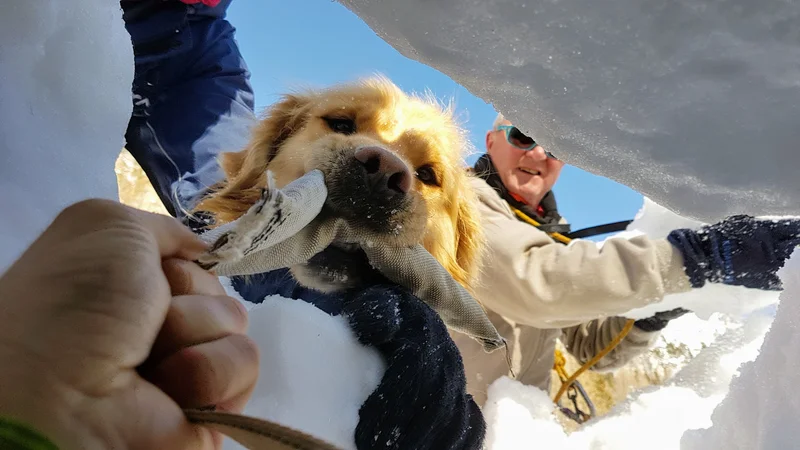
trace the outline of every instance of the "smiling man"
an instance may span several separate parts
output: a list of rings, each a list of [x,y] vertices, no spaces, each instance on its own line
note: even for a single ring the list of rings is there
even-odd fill
[[[487,152],[476,167],[477,172],[484,173],[493,165],[498,176],[481,176],[502,195],[504,190],[512,199],[515,207],[525,209],[534,208],[528,212],[541,223],[553,224],[561,220],[556,208],[554,195],[551,190],[559,177],[564,164],[532,139],[524,134],[499,114],[491,131],[487,132],[486,139]],[[561,229],[568,230],[568,226]]]
[[[479,158],[474,168],[473,186],[477,192],[486,242],[484,263],[476,294],[497,329],[509,342],[515,378],[522,383],[549,390],[556,340],[560,338],[568,350],[582,363],[591,359],[614,339],[625,326],[626,318],[614,316],[621,306],[632,309],[660,299],[665,292],[679,292],[690,288],[679,253],[665,240],[653,241],[643,237],[633,240],[615,239],[599,250],[594,242],[575,240],[568,246],[557,234],[569,232],[569,226],[559,213],[552,190],[565,164],[499,114],[491,130],[486,133],[486,153]],[[497,353],[487,354],[472,340],[456,332],[451,333],[463,356],[470,391],[480,406],[485,403],[487,386],[503,375],[511,376],[505,358]],[[676,310],[638,321],[623,341],[592,368],[613,370],[649,348],[669,321],[687,311]]]

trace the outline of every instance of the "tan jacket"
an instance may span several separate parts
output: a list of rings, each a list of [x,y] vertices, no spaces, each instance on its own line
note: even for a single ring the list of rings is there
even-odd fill
[[[548,390],[556,340],[560,337],[567,349],[583,364],[615,338],[627,320],[617,315],[662,299],[665,294],[684,292],[691,288],[680,253],[665,240],[655,240],[642,236],[629,239],[609,239],[600,249],[594,241],[574,240],[567,246],[556,242],[545,233],[517,219],[507,203],[483,180],[473,176],[472,184],[479,197],[479,206],[487,241],[482,272],[476,294],[500,333],[508,340],[516,380]],[[502,375],[510,375],[503,352],[485,353],[478,342],[453,330],[452,335],[463,355],[469,390],[480,406],[485,403],[487,386]],[[623,342],[594,366],[599,370],[616,368],[651,346],[659,332],[646,332],[634,327]]]

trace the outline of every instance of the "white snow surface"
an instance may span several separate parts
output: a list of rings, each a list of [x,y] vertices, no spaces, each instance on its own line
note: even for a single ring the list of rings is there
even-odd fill
[[[623,183],[684,216],[713,222],[733,213],[795,215],[800,186],[797,118],[800,114],[800,3],[782,0],[613,0],[605,1],[583,0],[534,1],[520,0],[407,0],[401,1],[339,0],[403,55],[439,70],[491,104],[544,146],[569,163]]]
[[[800,396],[797,390],[800,385],[800,295],[800,252],[796,251],[793,257],[780,272],[785,289],[774,321],[758,357],[753,363],[743,366],[740,370],[742,376],[731,383],[730,393],[722,402],[712,415],[713,426],[707,429],[694,430],[685,434],[681,442],[683,450],[697,450],[710,448],[743,449],[751,450],[796,448],[800,435],[797,426],[800,415]]]
[[[258,343],[260,354],[259,378],[253,395],[243,413],[250,416],[267,419],[324,439],[344,450],[355,450],[354,432],[358,421],[358,411],[361,405],[377,387],[385,370],[384,360],[375,349],[361,345],[354,336],[346,320],[340,316],[331,316],[306,302],[277,296],[267,297],[263,303],[255,305],[243,300],[226,281],[225,286],[229,294],[239,299],[249,310],[249,336]],[[224,450],[245,449],[240,444],[226,437]]]
[[[124,134],[132,110],[131,85],[133,74],[133,56],[130,38],[124,27],[119,2],[95,0],[77,2],[49,0],[4,1],[0,18],[0,141],[0,274],[4,271],[44,229],[61,209],[72,203],[91,197],[118,199],[114,162],[124,144]]]

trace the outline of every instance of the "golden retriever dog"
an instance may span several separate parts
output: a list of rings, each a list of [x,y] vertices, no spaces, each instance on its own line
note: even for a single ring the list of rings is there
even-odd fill
[[[478,272],[481,237],[478,217],[462,154],[468,148],[464,130],[454,121],[452,107],[444,107],[432,98],[406,94],[386,78],[376,77],[353,83],[287,95],[267,110],[265,117],[255,127],[249,145],[240,152],[223,154],[220,162],[226,177],[195,209],[212,214],[216,225],[234,220],[246,212],[259,198],[266,183],[266,170],[273,172],[276,184],[281,187],[315,169],[323,171],[329,194],[322,212],[347,219],[350,224],[370,233],[375,244],[408,245],[421,243],[459,283],[469,290]],[[312,289],[328,292],[356,286],[375,274],[362,250],[352,244],[335,243],[303,265],[289,268],[298,282]]]

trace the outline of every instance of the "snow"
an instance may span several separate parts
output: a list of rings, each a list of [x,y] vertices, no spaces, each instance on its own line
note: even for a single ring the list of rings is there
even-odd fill
[[[753,363],[742,367],[740,377],[731,384],[730,393],[712,415],[713,426],[707,429],[697,430],[686,433],[681,443],[683,450],[707,449],[711,443],[718,448],[738,448],[755,450],[766,449],[786,449],[796,447],[798,438],[797,419],[800,414],[800,395],[796,394],[800,382],[800,360],[797,353],[800,345],[800,253],[796,251],[794,256],[780,272],[785,287],[772,328],[764,340],[764,346],[759,356]]]
[[[795,172],[800,160],[797,144],[800,134],[796,119],[800,113],[800,3],[781,0],[677,0],[616,0],[599,2],[591,0],[529,1],[521,0],[407,0],[403,1],[339,0],[403,55],[439,70],[494,106],[554,154],[569,163],[623,183],[682,215],[712,222],[734,213],[795,215],[800,182]]]
[[[119,3],[97,0],[66,2],[53,0],[4,1],[0,22],[0,150],[0,247],[0,274],[4,271],[43,230],[61,209],[74,202],[91,197],[118,199],[114,163],[124,144],[123,136],[131,113],[131,85],[133,74],[133,55],[129,36],[124,27]]]
[[[354,431],[358,421],[358,410],[367,397],[376,389],[385,370],[385,362],[376,350],[358,343],[346,320],[340,316],[331,316],[305,302],[274,296],[267,297],[263,303],[256,305],[243,300],[225,278],[223,284],[230,295],[240,300],[249,311],[249,335],[259,346],[260,355],[259,378],[253,395],[243,412],[247,415],[271,420],[324,439],[344,450],[355,450]],[[241,445],[230,439],[225,439],[224,450],[245,449]]]

